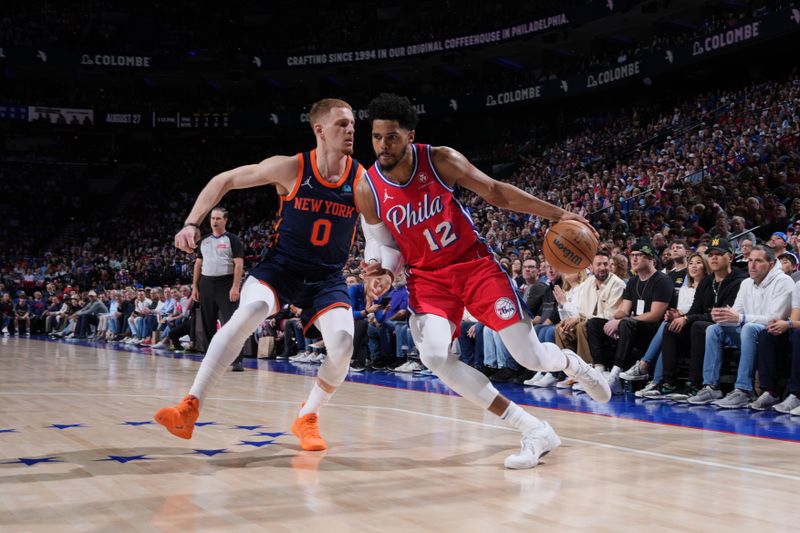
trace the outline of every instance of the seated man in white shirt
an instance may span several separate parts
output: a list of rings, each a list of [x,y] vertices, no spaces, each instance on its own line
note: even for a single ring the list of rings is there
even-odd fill
[[[773,319],[786,320],[790,315],[794,282],[777,266],[773,250],[766,246],[755,246],[749,255],[748,266],[750,277],[742,282],[733,307],[713,308],[711,314],[715,324],[707,328],[705,340],[705,354],[703,366],[703,388],[688,400],[689,404],[699,405],[713,403],[719,407],[731,409],[745,407],[754,400],[753,385],[759,335]],[[723,348],[732,343],[741,349],[735,389],[724,398],[719,388]]]
[[[561,348],[569,348],[575,350],[580,357],[590,364],[593,362],[589,348],[586,325],[590,318],[600,318],[611,320],[622,300],[625,282],[610,271],[610,257],[605,251],[599,251],[594,257],[591,267],[592,275],[580,287],[580,293],[577,297],[578,305],[578,312],[576,316],[570,317],[561,321],[555,330],[556,336],[555,343]]]

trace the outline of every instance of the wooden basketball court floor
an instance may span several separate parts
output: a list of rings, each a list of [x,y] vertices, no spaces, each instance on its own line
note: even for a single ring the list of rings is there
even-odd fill
[[[192,441],[178,439],[150,421],[157,408],[177,402],[188,389],[199,364],[197,360],[135,350],[28,339],[0,339],[0,532],[105,531],[483,531],[603,531],[796,530],[798,490],[800,486],[800,420],[742,412],[706,426],[716,431],[681,426],[681,418],[696,426],[713,408],[699,408],[700,415],[664,405],[676,418],[660,424],[630,398],[617,398],[603,407],[570,392],[530,392],[516,385],[506,387],[529,411],[553,424],[564,443],[534,470],[510,471],[502,467],[503,458],[519,446],[516,433],[459,397],[448,394],[437,378],[383,374],[383,381],[359,374],[344,384],[320,417],[322,432],[331,447],[325,452],[303,452],[290,432],[291,422],[312,384],[315,366],[258,361],[258,369],[226,374],[202,409]]]

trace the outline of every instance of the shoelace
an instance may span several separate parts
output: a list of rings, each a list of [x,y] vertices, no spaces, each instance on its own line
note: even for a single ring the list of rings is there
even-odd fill
[[[300,431],[304,437],[321,438],[317,425],[317,419],[316,415],[312,415],[305,418],[301,421],[300,427]]]
[[[180,415],[182,416],[186,416],[193,411],[193,407],[192,402],[184,401],[183,401],[178,405],[177,409]]]
[[[521,448],[520,453],[529,452],[535,455],[541,454],[546,447],[547,441],[545,437],[538,435],[533,435],[523,436],[521,440]]]
[[[590,382],[595,384],[599,382],[598,380],[593,377],[588,365],[582,365],[578,369],[575,376],[579,381]]]
[[[755,404],[756,403],[760,405],[764,403],[768,403],[770,401],[771,397],[768,392],[765,392],[755,400]]]

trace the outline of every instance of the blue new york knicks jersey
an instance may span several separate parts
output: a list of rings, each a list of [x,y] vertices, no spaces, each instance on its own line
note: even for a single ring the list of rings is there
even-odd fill
[[[357,177],[363,173],[363,167],[349,156],[341,179],[335,183],[328,182],[320,175],[316,163],[316,151],[297,154],[299,166],[297,180],[292,191],[287,196],[281,196],[281,202],[275,226],[275,233],[265,258],[268,261],[277,261],[284,265],[297,267],[305,272],[341,271],[349,256],[349,252],[354,238],[358,213],[354,200]]]

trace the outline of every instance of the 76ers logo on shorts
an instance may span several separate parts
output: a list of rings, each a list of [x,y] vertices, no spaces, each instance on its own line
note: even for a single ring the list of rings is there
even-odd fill
[[[494,307],[496,313],[501,319],[506,320],[513,318],[516,314],[517,309],[513,301],[506,297],[502,297],[497,300]]]

